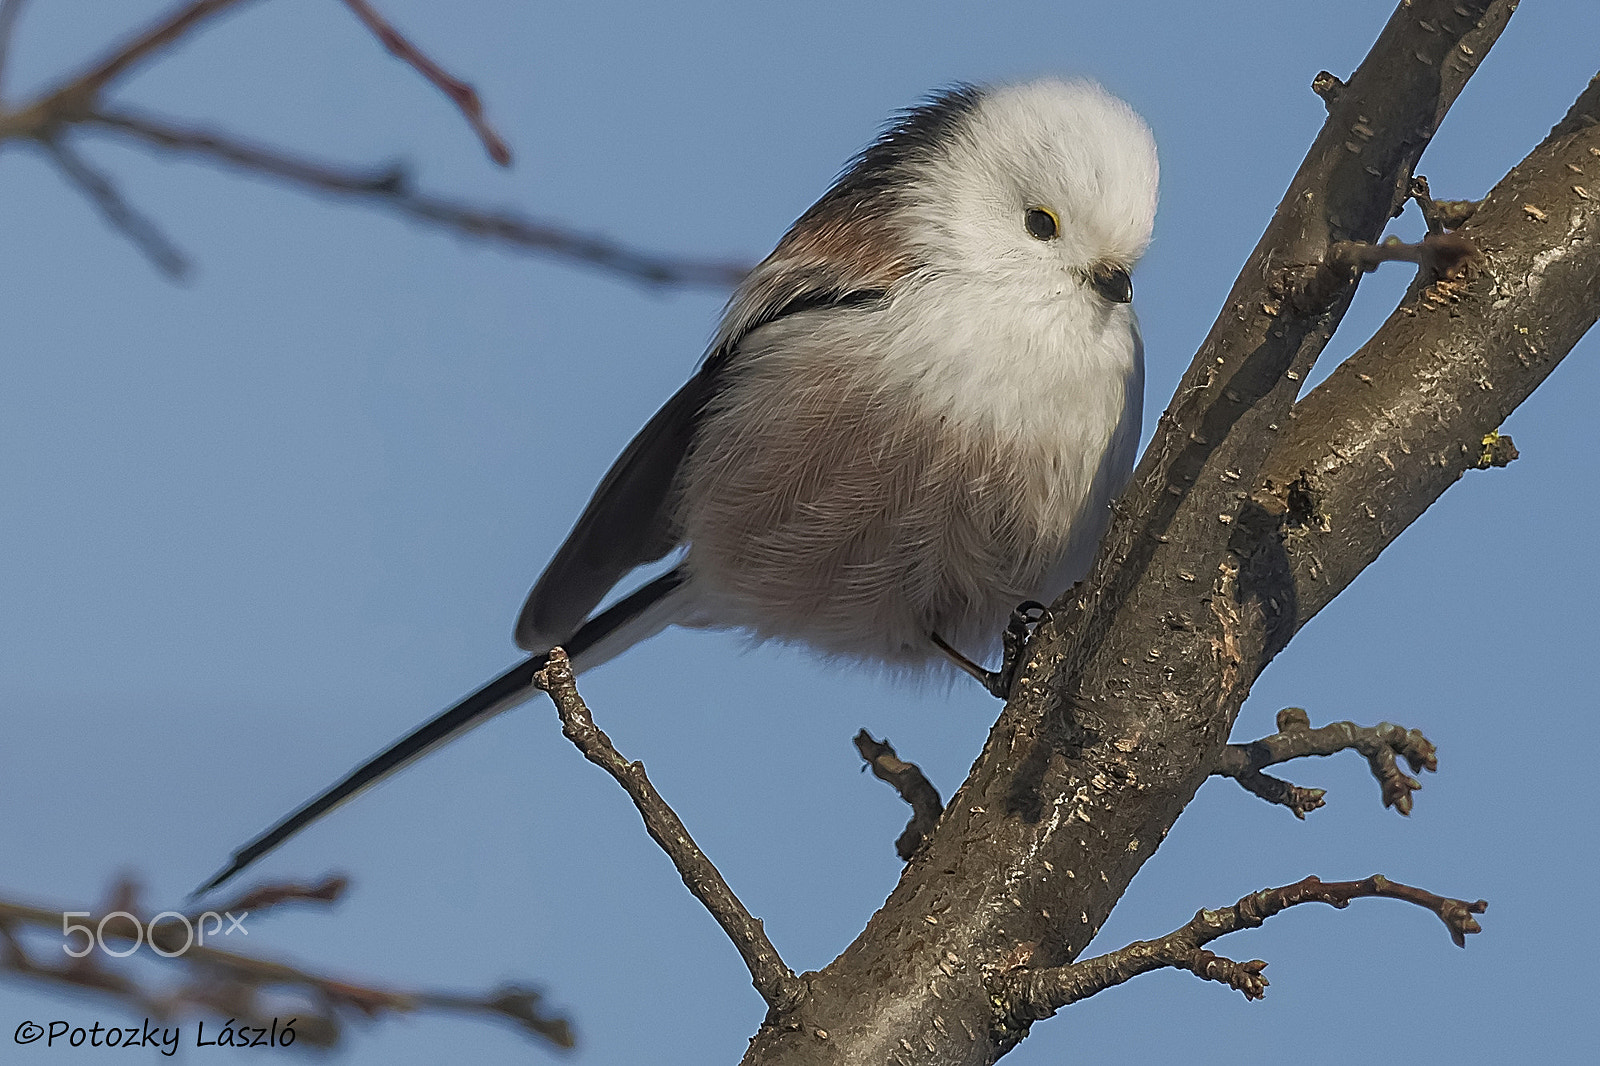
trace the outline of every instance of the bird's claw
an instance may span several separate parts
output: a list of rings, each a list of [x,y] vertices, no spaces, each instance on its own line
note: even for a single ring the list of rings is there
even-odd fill
[[[1035,628],[1050,615],[1048,607],[1036,601],[1028,600],[1018,605],[1013,611],[1002,636],[1002,662],[997,670],[989,670],[974,662],[950,645],[936,633],[930,634],[932,641],[961,669],[976,679],[996,698],[1007,699],[1022,661],[1022,653]]]

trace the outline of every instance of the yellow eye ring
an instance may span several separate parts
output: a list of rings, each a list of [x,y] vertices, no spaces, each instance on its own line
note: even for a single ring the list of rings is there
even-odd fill
[[[1024,218],[1025,227],[1030,236],[1042,241],[1052,240],[1059,236],[1060,228],[1060,219],[1052,210],[1042,207],[1033,207],[1026,210]]]

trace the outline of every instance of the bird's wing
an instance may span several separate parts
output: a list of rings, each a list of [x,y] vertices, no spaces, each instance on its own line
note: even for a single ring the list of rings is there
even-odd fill
[[[829,190],[794,223],[771,254],[751,271],[731,298],[718,333],[696,375],[656,413],[609,470],[575,526],[531,591],[514,631],[519,646],[537,652],[568,639],[619,580],[636,567],[661,559],[680,542],[672,503],[677,472],[692,443],[699,418],[718,391],[723,374],[738,361],[741,343],[750,333],[779,318],[846,304],[870,304],[883,298],[922,263],[895,220],[906,179],[981,96],[977,90],[960,85],[932,102],[910,111],[853,160]]]
[[[716,391],[716,375],[708,365],[695,374],[645,425],[610,468],[575,525],[529,594],[515,628],[515,640],[525,650],[541,651],[569,639],[605,595],[631,570],[664,557],[679,541],[673,526],[670,498],[677,470],[691,442],[700,412]]]
[[[655,414],[612,465],[573,528],[529,594],[515,628],[518,646],[537,653],[569,639],[610,590],[631,570],[663,558],[680,542],[673,499],[677,472],[692,443],[700,417],[717,392],[729,367],[736,364],[740,344],[751,332],[781,317],[843,305],[864,305],[884,298],[889,278],[852,276],[821,268],[780,270],[773,262],[784,249],[781,243],[777,252],[755,270],[731,302],[721,334],[696,374]]]

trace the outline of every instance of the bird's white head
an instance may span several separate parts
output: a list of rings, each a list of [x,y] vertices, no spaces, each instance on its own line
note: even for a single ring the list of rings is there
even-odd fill
[[[1112,302],[1125,302],[1132,295],[1128,275],[1150,241],[1157,199],[1158,169],[1154,140],[1144,122],[1128,106],[1090,81],[1050,79],[985,90],[954,90],[909,117],[903,131],[919,122],[941,127],[924,145],[902,203],[903,231],[934,269],[1001,272],[1017,282],[1035,280],[1058,292],[1065,273]]]
[[[968,294],[998,285],[1012,305],[1075,293],[1106,310],[1131,299],[1130,271],[1149,243],[1156,205],[1158,170],[1154,143],[1148,128],[1131,108],[1090,81],[1048,79],[988,89],[961,85],[905,112],[852,162],[825,195],[797,220],[771,255],[755,268],[733,296],[709,354],[713,362],[727,355],[737,340],[760,324],[796,310],[889,293],[934,279],[980,281]]]

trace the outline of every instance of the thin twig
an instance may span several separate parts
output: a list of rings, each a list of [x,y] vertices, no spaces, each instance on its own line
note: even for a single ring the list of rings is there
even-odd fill
[[[85,117],[84,122],[128,135],[159,148],[195,154],[245,170],[280,178],[324,192],[370,195],[391,193],[403,189],[408,180],[403,169],[394,164],[364,169],[319,162],[201,127],[182,126],[144,113],[107,107]]]
[[[365,0],[343,0],[344,4],[358,17],[390,53],[410,65],[451,99],[477,134],[490,158],[500,166],[510,166],[512,155],[507,144],[485,119],[480,98],[471,85],[449,74],[400,33]]]
[[[1427,178],[1421,175],[1413,175],[1408,193],[1417,205],[1431,234],[1439,234],[1462,227],[1468,222],[1481,201],[1459,200],[1434,200]]]
[[[587,759],[606,771],[623,787],[643,818],[648,833],[671,859],[689,890],[721,926],[743,958],[759,994],[774,1009],[786,1009],[800,1000],[802,986],[765,934],[761,921],[750,914],[691,836],[681,820],[650,783],[642,763],[627,761],[597,726],[577,689],[569,658],[562,648],[551,649],[546,667],[534,675],[536,684],[550,695],[555,704],[566,735]]]
[[[109,904],[83,918],[82,924],[109,944],[143,943],[132,955],[181,971],[178,982],[160,990],[142,984],[143,970],[131,973],[115,967],[117,958],[95,950],[60,963],[45,962],[29,953],[18,934],[25,928],[59,939],[62,933],[63,909],[33,907],[0,898],[0,939],[5,949],[0,968],[28,979],[78,990],[91,990],[133,1005],[136,1012],[164,1020],[198,1012],[231,1017],[238,1026],[266,1027],[277,1012],[260,995],[265,990],[291,990],[310,996],[311,1005],[297,1011],[296,1042],[319,1047],[333,1046],[341,1034],[341,1015],[353,1012],[365,1017],[430,1010],[497,1016],[564,1049],[574,1046],[570,1025],[564,1018],[539,1013],[539,992],[519,986],[505,986],[484,994],[397,990],[320,975],[293,964],[226,951],[200,941],[194,934],[201,922],[166,916],[155,926],[136,902],[136,887],[124,880],[114,887]],[[266,907],[289,900],[332,901],[343,889],[343,878],[332,878],[315,885],[279,884],[260,889],[229,905],[230,910]],[[99,918],[120,911],[135,916],[103,922]]]
[[[247,0],[192,0],[128,41],[114,47],[98,60],[42,97],[38,106],[45,111],[55,113],[64,121],[72,121],[71,115],[89,112],[107,86],[141,62],[192,32],[200,23]]]
[[[126,201],[110,179],[96,170],[64,143],[60,136],[52,136],[41,142],[65,177],[82,191],[99,210],[109,225],[129,239],[162,273],[175,280],[180,280],[188,274],[189,266],[186,258],[152,221],[139,212]]]
[[[1241,963],[1203,949],[1207,943],[1238,930],[1258,927],[1267,919],[1292,906],[1314,902],[1344,909],[1353,899],[1378,897],[1402,900],[1429,909],[1445,923],[1456,946],[1465,946],[1465,936],[1482,931],[1474,916],[1486,912],[1487,901],[1469,902],[1437,895],[1375,875],[1360,881],[1325,883],[1313,876],[1287,886],[1258,891],[1221,910],[1200,910],[1189,923],[1159,939],[1137,942],[1107,954],[1060,967],[1035,971],[1011,971],[996,976],[990,983],[997,996],[1007,1000],[1013,1017],[1026,1022],[1048,1017],[1060,1008],[1148,972],[1164,968],[1178,968],[1237,989],[1249,999],[1261,999],[1269,983],[1262,973],[1267,963],[1259,959]]]
[[[912,809],[912,815],[905,829],[896,841],[896,852],[903,861],[909,861],[924,841],[933,831],[943,813],[944,805],[939,793],[916,764],[901,760],[887,740],[880,742],[862,728],[853,740],[861,757],[877,778],[889,784]]]
[[[505,985],[484,996],[437,993],[424,993],[413,996],[418,1008],[492,1017],[509,1021],[526,1031],[543,1038],[558,1047],[569,1049],[575,1046],[575,1039],[569,1022],[563,1017],[541,1014],[542,993],[535,989],[518,985]]]
[[[1416,204],[1430,234],[1442,234],[1447,228],[1432,197],[1429,183],[1425,175],[1412,175],[1408,192],[1409,196]]]
[[[1400,814],[1410,815],[1413,805],[1412,794],[1422,786],[1418,780],[1399,769],[1396,756],[1403,757],[1414,773],[1437,771],[1437,750],[1421,732],[1389,723],[1365,728],[1347,720],[1312,729],[1304,709],[1293,707],[1281,710],[1276,718],[1279,732],[1247,744],[1229,744],[1224,750],[1211,774],[1231,777],[1263,799],[1289,807],[1298,817],[1322,805],[1323,789],[1301,789],[1260,773],[1263,768],[1306,756],[1327,756],[1352,749],[1363,755],[1380,785],[1384,807],[1393,806]],[[1291,791],[1286,794],[1273,793],[1278,786]],[[1300,805],[1307,796],[1312,802]]]
[[[491,210],[414,191],[400,166],[361,168],[315,160],[225,134],[108,106],[100,99],[105,88],[136,65],[186,36],[207,20],[244,0],[200,0],[181,7],[55,87],[15,110],[0,106],[0,141],[25,138],[46,144],[68,176],[91,196],[115,227],[128,236],[169,276],[180,276],[185,270],[184,258],[156,228],[121,199],[109,179],[95,172],[73,153],[61,154],[60,143],[67,126],[90,125],[120,133],[156,147],[188,153],[324,193],[361,198],[412,219],[470,236],[617,273],[649,284],[726,289],[736,286],[749,269],[748,261],[681,258],[650,253],[507,210]],[[510,160],[503,142],[483,119],[481,105],[472,88],[441,69],[361,0],[344,0],[388,48],[452,97],[498,162]],[[0,60],[10,27],[22,0],[0,0]]]
[[[583,234],[508,210],[492,211],[414,191],[403,168],[394,165],[366,168],[350,167],[309,159],[202,128],[181,126],[150,115],[124,110],[104,110],[85,120],[159,148],[192,154],[248,172],[267,174],[317,192],[362,199],[419,221],[451,230],[461,235],[496,242],[603,269],[655,285],[731,288],[749,271],[748,262],[666,256],[633,249],[601,237]]]
[[[1237,772],[1216,771],[1215,774],[1232,777],[1245,789],[1268,803],[1285,806],[1299,819],[1303,820],[1308,813],[1324,806],[1326,790],[1319,788],[1305,788],[1271,775],[1248,769],[1242,769]]]
[[[349,886],[348,878],[341,875],[331,875],[322,881],[314,884],[294,882],[278,882],[261,885],[246,892],[222,906],[207,907],[208,911],[235,912],[263,911],[290,902],[331,904],[340,900]]]

